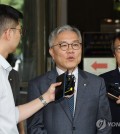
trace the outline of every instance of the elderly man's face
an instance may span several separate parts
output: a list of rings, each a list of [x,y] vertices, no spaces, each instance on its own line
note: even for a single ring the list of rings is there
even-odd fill
[[[55,45],[58,44],[62,42],[65,42],[69,44],[75,43],[79,43],[80,41],[80,44],[82,42],[79,39],[79,38],[75,32],[69,31],[63,31],[65,32],[61,32],[54,41],[54,44],[52,44],[57,46],[55,46],[49,49],[50,54],[54,60],[57,66],[58,67],[63,70],[66,71],[66,69],[68,69],[72,71],[80,62],[81,60],[82,48],[81,44],[80,45],[79,48],[80,49],[75,50],[73,49],[71,45],[70,44],[66,51],[63,51],[60,47],[60,45],[59,45]]]

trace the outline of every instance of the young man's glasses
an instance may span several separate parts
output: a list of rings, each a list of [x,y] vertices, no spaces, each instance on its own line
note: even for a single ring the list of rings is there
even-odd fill
[[[24,28],[17,29],[19,28],[11,28],[9,29],[19,30],[20,34],[20,35],[24,35],[25,33],[23,29]]]

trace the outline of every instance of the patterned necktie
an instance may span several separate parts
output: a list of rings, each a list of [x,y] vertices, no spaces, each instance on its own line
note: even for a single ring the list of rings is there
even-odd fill
[[[72,115],[74,114],[74,95],[72,96],[69,98],[68,97],[69,108]]]
[[[70,111],[73,117],[74,115],[74,93],[69,99],[68,97],[68,102]],[[69,90],[72,89],[74,90],[75,84],[75,79],[74,75],[70,75],[69,86]],[[72,92],[73,94],[73,91]]]

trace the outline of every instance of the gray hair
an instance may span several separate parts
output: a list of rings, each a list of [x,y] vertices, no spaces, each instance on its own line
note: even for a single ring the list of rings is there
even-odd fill
[[[53,43],[55,39],[57,36],[58,35],[62,32],[67,31],[72,31],[76,33],[78,36],[81,43],[82,41],[82,39],[80,31],[76,28],[69,25],[66,25],[59,27],[52,31],[49,37],[49,47],[52,47],[53,45]]]

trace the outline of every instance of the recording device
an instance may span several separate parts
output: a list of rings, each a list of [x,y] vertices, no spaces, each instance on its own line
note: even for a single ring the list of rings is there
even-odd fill
[[[108,88],[107,93],[109,98],[113,99],[114,100],[118,100],[120,95],[120,87],[119,83],[113,83],[109,85]]]
[[[75,79],[74,75],[70,74],[72,75],[68,75],[68,71],[66,71],[66,72],[60,75],[56,78],[56,82],[62,82],[62,84],[61,85],[56,87],[55,92],[55,100],[59,100],[68,95],[72,95],[74,92],[75,83]]]

